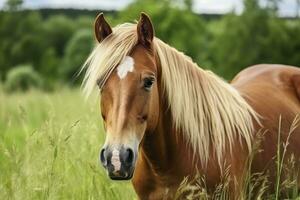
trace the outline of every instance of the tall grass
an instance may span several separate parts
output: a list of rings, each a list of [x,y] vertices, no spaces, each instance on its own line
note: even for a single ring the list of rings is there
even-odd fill
[[[288,161],[287,164],[284,163],[286,157],[288,146],[289,146],[290,138],[295,131],[295,130],[299,125],[300,116],[298,114],[294,119],[291,125],[287,136],[286,141],[281,142],[281,135],[282,119],[280,115],[279,120],[278,138],[277,143],[277,154],[276,165],[277,171],[276,178],[275,199],[278,200],[280,199],[280,195],[282,191],[281,192],[280,188],[284,188],[285,189],[291,187],[292,187],[293,193],[293,197],[291,198],[296,198],[298,195],[296,191],[298,190],[298,171],[300,170],[295,168],[295,163],[293,155],[292,156]],[[288,176],[294,173],[295,172],[294,176],[293,177],[290,181],[287,177],[286,180],[282,181],[281,178],[283,176],[282,171],[285,165],[288,165],[289,169],[285,171]],[[283,148],[282,152],[281,148]]]
[[[0,199],[18,199],[22,200],[47,199],[135,199],[136,197],[130,182],[114,182],[108,179],[104,170],[100,167],[97,159],[99,150],[104,140],[104,135],[100,115],[98,101],[84,103],[79,90],[71,90],[67,89],[59,92],[48,94],[36,91],[31,91],[28,93],[19,93],[8,95],[0,91]]]
[[[47,199],[118,199],[124,200],[137,198],[130,182],[114,182],[109,179],[97,159],[99,151],[105,137],[103,131],[98,102],[94,101],[84,102],[79,90],[62,89],[60,92],[46,93],[35,91],[24,93],[5,94],[0,90],[0,199],[17,199],[24,200]],[[281,141],[281,137],[278,137],[278,148],[276,160],[277,177],[275,187],[275,193],[270,193],[271,187],[266,173],[247,174],[245,178],[245,187],[241,194],[241,199],[281,199],[282,193],[288,199],[300,199],[297,178],[300,172],[295,167],[295,157],[287,158],[287,148],[291,137],[299,123],[300,117],[297,116],[291,126],[288,136],[285,141]],[[192,179],[185,178],[175,195],[175,199],[229,199],[229,172],[227,169],[222,178],[222,182],[211,195],[205,184],[205,176],[200,175]],[[259,150],[259,141],[263,138],[264,132],[262,136],[254,146],[254,151],[249,160],[249,172],[252,158]],[[281,135],[281,120],[280,118],[278,135]],[[284,172],[284,179],[281,177]]]

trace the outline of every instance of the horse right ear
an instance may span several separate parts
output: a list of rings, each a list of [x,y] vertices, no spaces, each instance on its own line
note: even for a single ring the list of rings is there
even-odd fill
[[[149,16],[146,14],[142,12],[140,16],[140,18],[138,22],[137,27],[138,39],[140,43],[146,47],[150,47],[154,37],[154,29],[151,21]]]
[[[110,26],[106,21],[104,17],[103,13],[100,13],[96,18],[94,25],[95,36],[97,40],[99,43],[103,41],[104,39],[112,33],[112,30]]]

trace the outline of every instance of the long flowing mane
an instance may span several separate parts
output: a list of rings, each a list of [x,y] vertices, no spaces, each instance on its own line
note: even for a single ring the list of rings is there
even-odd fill
[[[220,165],[226,148],[231,149],[235,141],[245,141],[249,151],[251,151],[251,147],[253,127],[253,120],[257,120],[255,112],[234,88],[211,72],[201,69],[187,56],[166,44],[157,38],[154,38],[153,45],[161,66],[163,86],[171,111],[175,126],[182,131],[186,139],[192,147],[195,153],[201,155],[201,162],[206,163],[210,155],[210,150],[213,149]],[[117,65],[129,54],[138,41],[136,29],[136,24],[131,24],[127,23],[115,27],[112,34],[99,44],[95,48],[82,68],[86,68],[86,74],[83,83],[84,91],[87,96],[91,93],[97,82],[101,88]]]

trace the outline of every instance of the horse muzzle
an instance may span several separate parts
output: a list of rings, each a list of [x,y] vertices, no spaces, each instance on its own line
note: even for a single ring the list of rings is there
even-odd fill
[[[111,146],[106,147],[101,149],[100,156],[100,160],[103,166],[107,171],[109,176],[112,180],[128,180],[132,178],[135,166],[136,159],[137,155],[137,152],[130,148],[127,148],[122,145],[121,147]]]

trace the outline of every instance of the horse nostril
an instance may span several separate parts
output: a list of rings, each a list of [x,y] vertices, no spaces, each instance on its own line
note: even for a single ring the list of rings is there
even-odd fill
[[[127,150],[126,148],[126,154],[125,161],[127,165],[131,165],[134,159],[134,153],[132,149],[128,148]]]
[[[107,164],[105,156],[105,149],[103,148],[100,153],[100,158],[101,162],[105,167]]]

